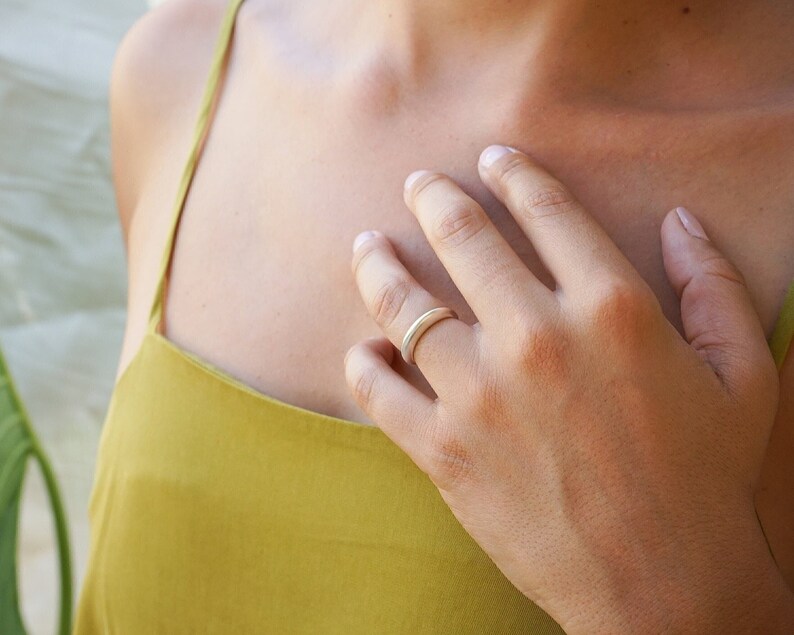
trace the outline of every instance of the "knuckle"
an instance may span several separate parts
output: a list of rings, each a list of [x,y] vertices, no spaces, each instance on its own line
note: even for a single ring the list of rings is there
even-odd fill
[[[718,278],[733,284],[737,284],[746,288],[746,281],[743,275],[736,266],[719,253],[714,253],[701,262],[701,267],[703,272],[706,276]]]
[[[449,203],[441,210],[436,219],[433,228],[433,234],[439,243],[451,246],[459,246],[478,234],[485,226],[484,220],[472,201],[455,201]]]
[[[589,318],[592,327],[596,332],[633,339],[647,335],[649,327],[657,316],[657,301],[650,288],[615,277],[596,286],[597,291]]]
[[[373,367],[365,367],[358,371],[353,378],[352,385],[352,391],[354,398],[361,407],[366,411],[372,403],[374,391],[377,381],[378,371]]]
[[[511,154],[508,159],[496,167],[495,178],[504,188],[511,189],[525,182],[527,177],[526,170],[526,159],[520,154]]]
[[[525,276],[525,269],[506,258],[498,245],[486,245],[478,248],[478,252],[481,256],[482,267],[473,269],[471,275],[485,288],[491,289],[495,295],[503,294],[505,298],[513,296],[517,287],[522,284]]]
[[[447,177],[441,173],[428,173],[419,178],[412,189],[411,195],[414,203],[429,190],[438,184],[443,182]]]
[[[372,313],[377,323],[387,328],[392,325],[401,312],[407,300],[410,293],[410,283],[405,279],[393,277],[386,280],[380,287],[373,298],[372,303]]]
[[[532,219],[551,217],[571,212],[577,209],[578,203],[569,190],[560,184],[555,183],[536,187],[523,187],[518,194],[518,202],[521,213]]]
[[[515,350],[519,372],[525,375],[535,376],[541,374],[547,377],[564,377],[568,375],[570,362],[568,358],[568,338],[562,330],[549,323],[538,324],[533,322],[522,327]]]
[[[443,489],[448,489],[470,479],[474,471],[474,463],[472,454],[461,439],[456,436],[454,432],[442,428],[436,431],[428,443],[428,453],[427,460],[430,470],[429,475],[437,486]]]
[[[467,397],[469,410],[479,422],[491,424],[501,419],[506,410],[506,397],[504,388],[492,373],[481,370],[473,370],[468,382]]]

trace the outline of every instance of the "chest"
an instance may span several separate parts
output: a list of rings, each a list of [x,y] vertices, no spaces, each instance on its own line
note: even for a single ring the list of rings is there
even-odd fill
[[[469,321],[475,321],[402,200],[402,183],[407,173],[420,168],[445,171],[481,204],[528,266],[548,284],[553,284],[510,214],[489,195],[477,176],[476,161],[482,148],[494,142],[514,145],[534,156],[574,191],[656,292],[669,319],[678,325],[678,302],[668,284],[662,266],[659,227],[665,213],[679,204],[688,207],[699,217],[711,237],[745,274],[767,334],[771,333],[783,295],[794,273],[794,166],[785,153],[786,119],[767,115],[711,116],[629,113],[581,107],[473,99],[465,103],[439,98],[384,108],[381,95],[311,95],[287,90],[262,92],[262,86],[239,80],[227,87],[216,112],[180,223],[166,307],[169,337],[266,393],[317,410],[354,416],[341,373],[341,356],[354,341],[379,333],[363,307],[350,270],[351,243],[357,232],[375,227],[391,238],[401,259],[420,283]],[[153,231],[165,235],[164,220],[170,217],[168,189],[147,191]],[[153,240],[137,259],[158,262],[160,241]],[[145,301],[130,313],[145,314]]]

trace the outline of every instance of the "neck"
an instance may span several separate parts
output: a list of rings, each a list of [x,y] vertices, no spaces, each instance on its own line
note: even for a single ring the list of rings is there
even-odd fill
[[[530,91],[552,83],[554,90],[572,94],[615,89],[624,92],[635,83],[643,90],[646,83],[661,91],[674,88],[684,72],[689,76],[696,91],[700,82],[713,83],[715,76],[738,71],[753,76],[758,70],[741,50],[741,43],[754,50],[748,55],[758,57],[762,28],[771,28],[771,3],[755,2],[742,3],[727,11],[722,0],[680,0],[676,2],[653,0],[388,0],[360,5],[364,37],[385,56],[399,81],[405,85],[428,85],[447,80],[481,89],[484,77],[490,87],[519,79]],[[702,70],[703,78],[697,77],[696,65]]]
[[[624,21],[636,27],[658,30],[710,19],[724,9],[711,0],[681,0],[677,3],[642,0],[507,0],[384,0],[376,4],[380,20],[389,23],[388,33],[408,46],[421,46],[443,50],[460,43],[497,45],[540,33],[574,31],[579,35],[611,28],[613,37],[625,37]]]
[[[412,87],[452,89],[462,98],[467,91],[509,91],[511,86],[531,95],[545,94],[556,101],[569,98],[640,101],[647,103],[676,99],[718,103],[752,94],[758,79],[780,73],[781,60],[790,59],[792,48],[788,25],[794,20],[794,5],[788,2],[754,1],[726,5],[723,0],[680,0],[676,3],[655,0],[405,0],[340,0],[326,4],[300,3],[299,11],[317,38],[329,44],[315,45],[323,64],[330,65],[332,59],[351,69],[349,77],[387,78],[399,93],[409,95]],[[368,74],[362,69],[378,68],[376,75]]]

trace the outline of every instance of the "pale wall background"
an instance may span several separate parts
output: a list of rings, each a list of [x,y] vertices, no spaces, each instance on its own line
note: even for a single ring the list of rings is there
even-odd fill
[[[115,374],[123,329],[126,291],[124,255],[110,178],[107,88],[113,56],[121,37],[146,7],[145,0],[0,0],[0,339],[19,390],[52,461],[65,496],[76,571],[75,584],[78,591],[85,567],[88,541],[87,507],[97,442]],[[42,484],[35,470],[28,471],[21,527],[21,586],[24,614],[31,634],[54,633],[57,597],[55,556],[51,522]]]

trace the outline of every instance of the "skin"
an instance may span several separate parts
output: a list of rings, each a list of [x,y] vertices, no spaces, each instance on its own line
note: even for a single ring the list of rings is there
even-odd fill
[[[786,633],[794,626],[794,601],[767,548],[752,499],[777,408],[778,375],[743,278],[708,239],[697,219],[681,207],[667,215],[661,228],[665,270],[680,299],[684,338],[667,321],[653,292],[601,228],[564,187],[519,151],[492,145],[480,157],[481,178],[513,215],[558,283],[552,292],[526,268],[479,206],[445,175],[430,171],[416,172],[406,179],[405,199],[438,257],[479,319],[471,326],[455,318],[437,322],[418,339],[413,358],[439,397],[429,399],[393,370],[394,350],[417,316],[440,304],[402,265],[387,239],[379,231],[362,234],[354,243],[353,268],[365,305],[387,338],[372,338],[352,347],[345,358],[346,377],[357,402],[432,480],[457,518],[518,589],[552,615],[567,633],[751,632]]]
[[[239,13],[228,74],[180,226],[167,297],[164,333],[174,341],[262,392],[286,402],[367,425],[374,423],[349,392],[341,362],[351,344],[382,333],[370,316],[351,275],[349,245],[361,229],[378,228],[388,237],[400,261],[426,290],[470,325],[477,319],[436,256],[401,196],[403,178],[418,167],[444,171],[480,204],[531,273],[552,288],[555,281],[512,216],[479,178],[475,160],[483,146],[504,142],[524,150],[570,189],[652,291],[666,319],[682,334],[679,299],[664,270],[659,229],[669,209],[683,204],[694,212],[715,245],[742,274],[765,336],[769,336],[794,270],[794,145],[792,8],[785,2],[752,2],[726,12],[716,3],[689,3],[690,13],[668,3],[578,2],[489,3],[487,12],[479,3],[326,3],[321,6],[248,0]],[[111,83],[113,174],[129,266],[128,320],[118,374],[123,373],[140,346],[175,195],[225,3],[214,0],[171,0],[136,23],[118,50]],[[780,571],[794,585],[794,504],[789,493],[794,472],[794,363],[791,354],[780,375],[780,400],[756,493],[756,507]],[[394,369],[425,395],[435,396],[420,371],[395,359]]]

